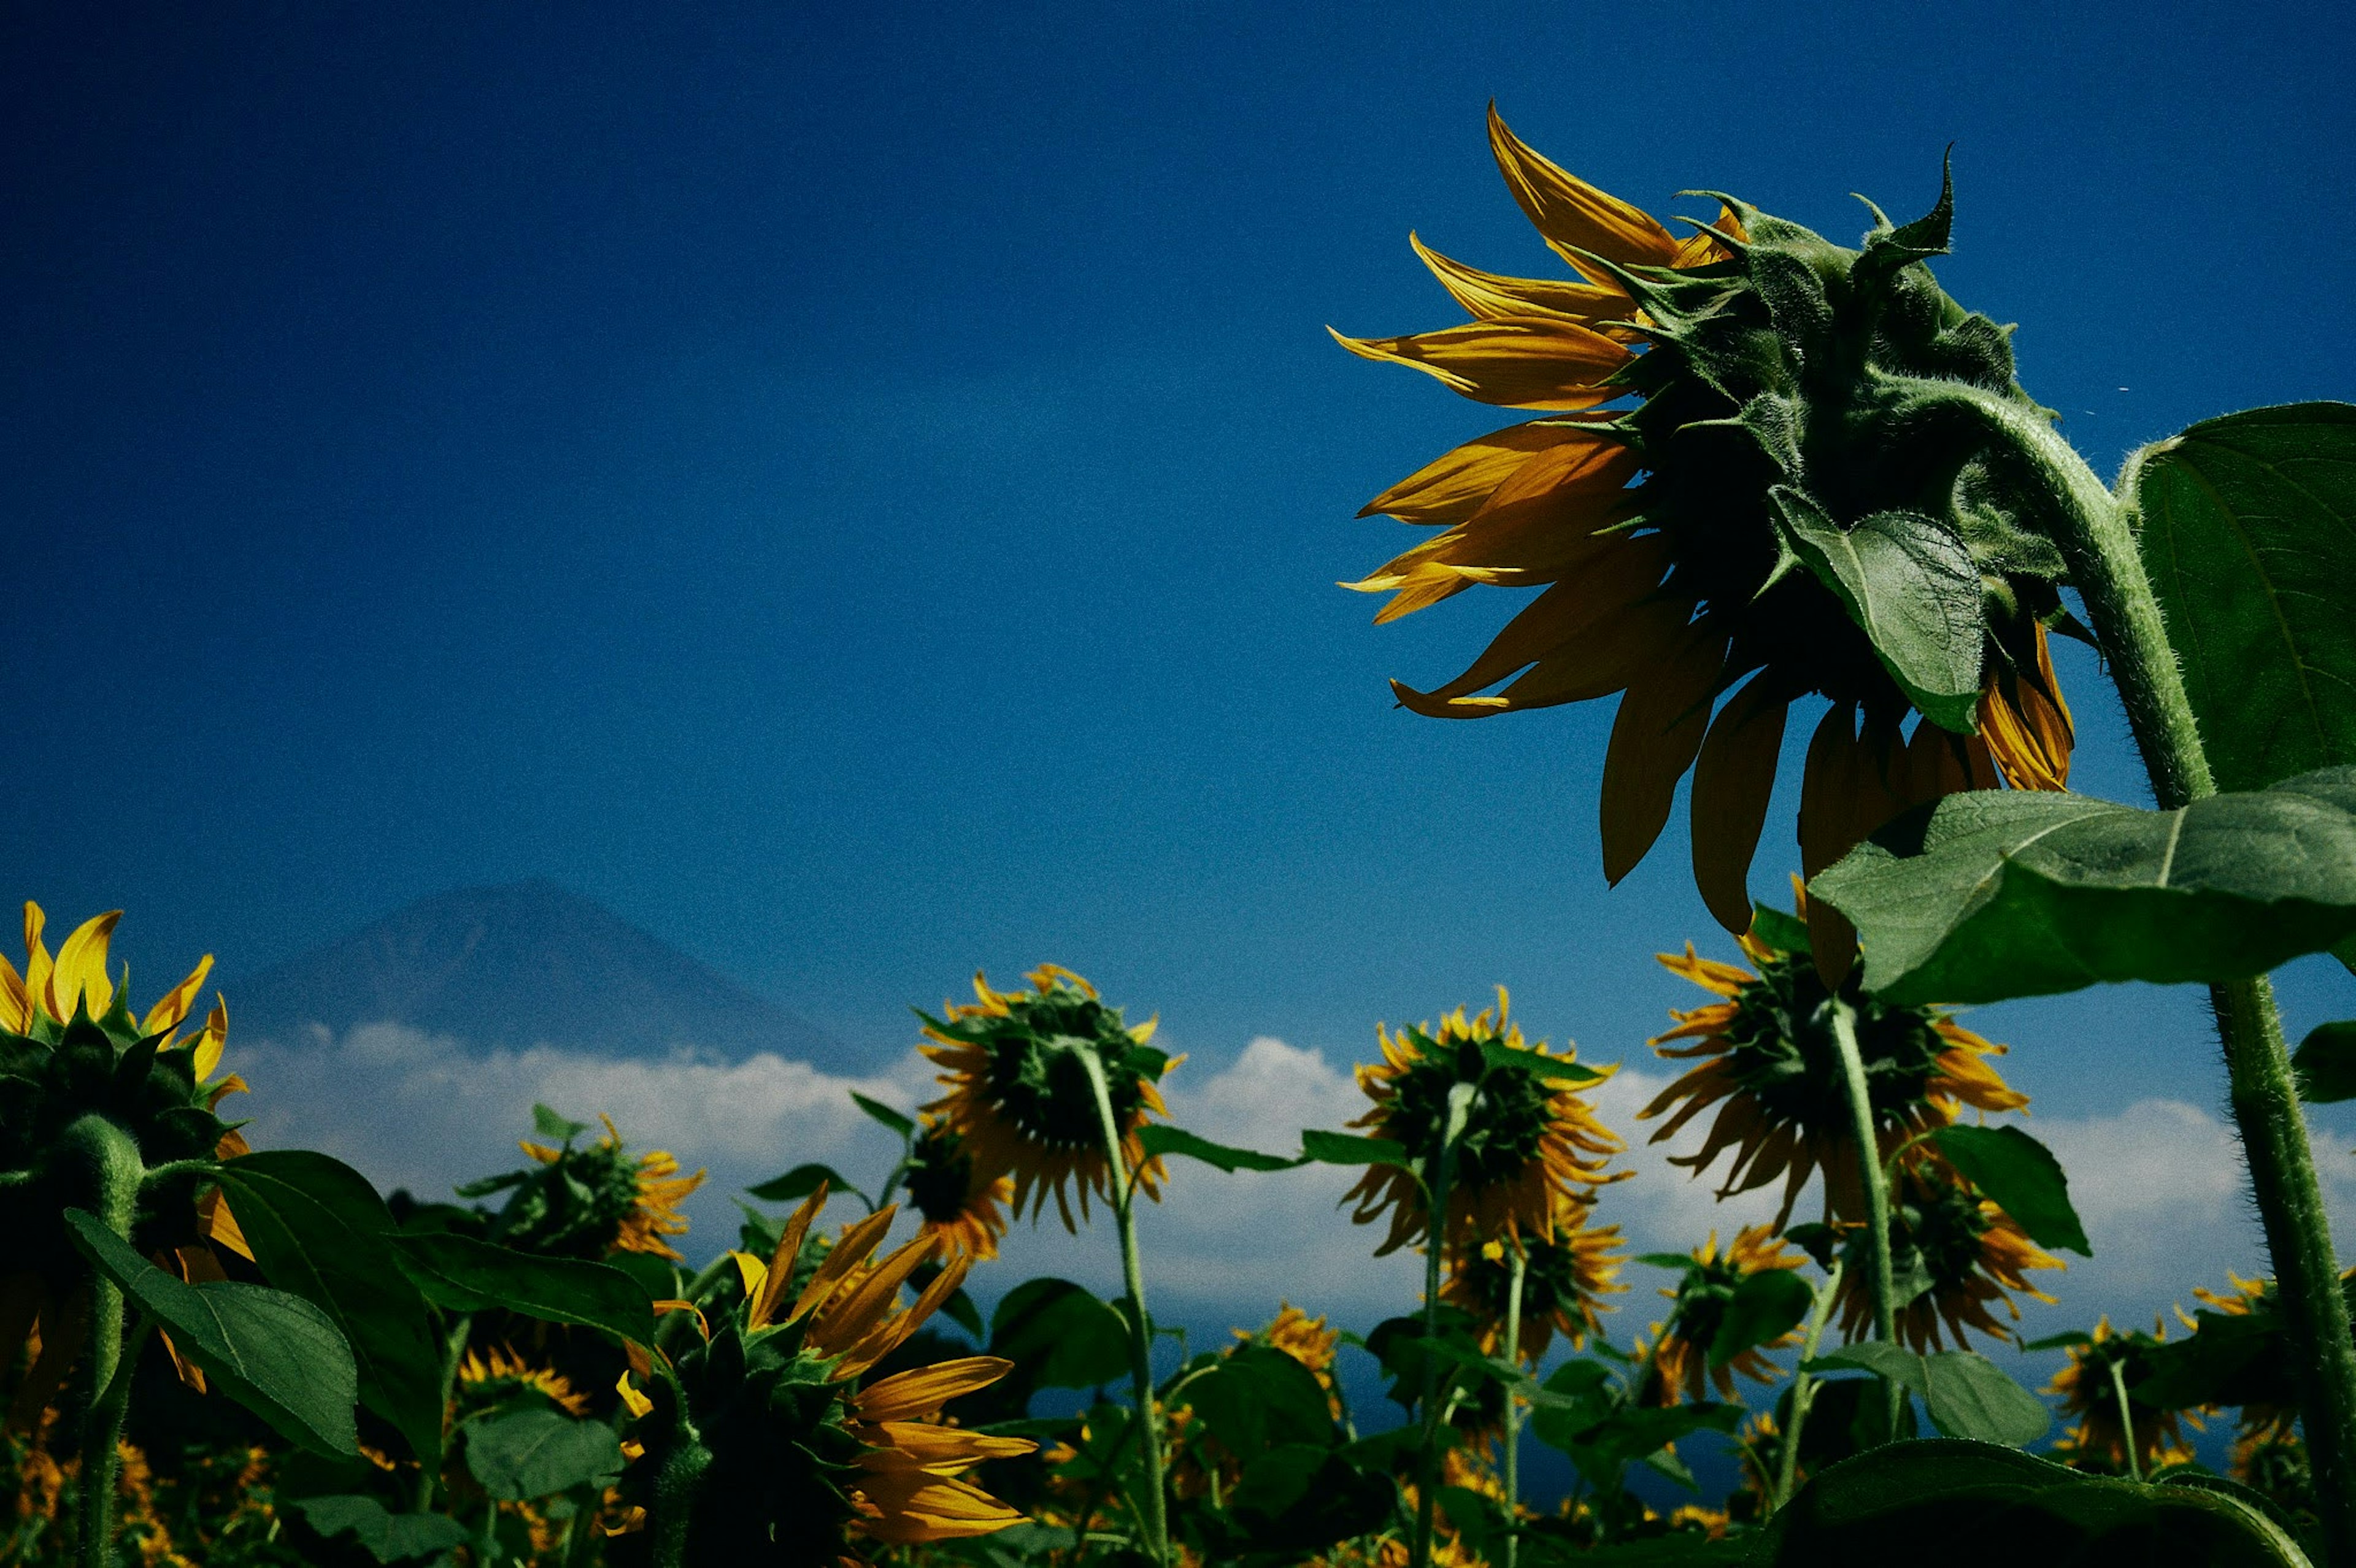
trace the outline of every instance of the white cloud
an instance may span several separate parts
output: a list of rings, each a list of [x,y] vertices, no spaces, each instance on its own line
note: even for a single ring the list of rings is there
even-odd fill
[[[536,1100],[580,1119],[608,1112],[637,1147],[665,1147],[712,1176],[692,1202],[691,1255],[734,1238],[734,1193],[807,1159],[834,1164],[862,1185],[877,1179],[894,1155],[889,1138],[850,1104],[851,1089],[906,1108],[931,1090],[925,1066],[911,1056],[892,1073],[849,1080],[764,1052],[734,1064],[705,1060],[615,1061],[544,1046],[484,1054],[391,1025],[375,1025],[294,1045],[239,1046],[233,1065],[255,1083],[249,1133],[258,1146],[305,1144],[346,1158],[381,1185],[443,1196],[458,1180],[514,1166]],[[2034,1333],[2087,1321],[2098,1311],[2138,1320],[2225,1275],[2263,1269],[2264,1248],[2231,1128],[2211,1112],[2179,1100],[2146,1099],[2108,1114],[2027,1124],[2062,1160],[2096,1253],[2052,1283],[2060,1306],[2030,1308]],[[1333,1168],[1228,1175],[1191,1160],[1173,1159],[1166,1198],[1143,1221],[1150,1298],[1168,1318],[1241,1320],[1268,1315],[1281,1296],[1362,1328],[1411,1304],[1419,1264],[1409,1253],[1375,1260],[1376,1227],[1353,1225],[1335,1204],[1357,1173]],[[1338,1128],[1365,1106],[1348,1065],[1264,1036],[1222,1067],[1198,1061],[1173,1076],[1167,1092],[1175,1122],[1215,1141],[1289,1154],[1303,1127]],[[1666,1164],[1668,1153],[1697,1147],[1702,1129],[1690,1125],[1670,1147],[1652,1146],[1634,1114],[1668,1078],[1625,1068],[1593,1095],[1603,1120],[1631,1140],[1621,1164],[1638,1175],[1606,1189],[1601,1218],[1622,1224],[1632,1252],[1679,1251],[1773,1214],[1773,1189],[1718,1202],[1713,1181]],[[1011,1235],[1002,1262],[974,1281],[985,1298],[1033,1273],[1057,1273],[1108,1293],[1120,1288],[1116,1241],[1103,1218],[1074,1238],[1052,1218]],[[2315,1147],[2342,1233],[2356,1233],[2356,1161],[2343,1136],[2319,1128]],[[1616,1333],[1622,1337],[1648,1319],[1652,1270],[1633,1266]]]

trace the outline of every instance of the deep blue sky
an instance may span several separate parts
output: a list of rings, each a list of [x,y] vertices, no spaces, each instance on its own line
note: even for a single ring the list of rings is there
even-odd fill
[[[1259,1032],[1357,1053],[1375,1019],[1426,1015],[1507,981],[1538,1031],[1623,1056],[1682,994],[1647,955],[1713,929],[1689,888],[1680,829],[1615,893],[1600,879],[1594,792],[1609,706],[1450,726],[1394,710],[1382,678],[1452,675],[1508,610],[1486,591],[1389,629],[1332,583],[1384,560],[1408,530],[1351,514],[1383,484],[1502,417],[1342,354],[1322,330],[1416,331],[1459,319],[1406,249],[1406,230],[1495,271],[1548,264],[1489,165],[1480,117],[1492,94],[1526,138],[1610,188],[1659,210],[1681,187],[1718,187],[1853,240],[1863,190],[1903,219],[1928,206],[1952,141],[1960,202],[1949,290],[2020,329],[2023,378],[2106,473],[2130,446],[2233,407],[2356,393],[2349,22],[2326,7],[1597,5],[1505,6],[315,6],[12,10],[0,27],[0,464],[11,633],[0,717],[17,763],[0,867],[61,917],[127,904],[126,951],[153,976],[210,948],[233,977],[444,886],[545,874],[573,886],[880,1053],[908,1040],[904,1005],[1053,957],[1215,1057]],[[1997,1014],[2041,1104],[2084,1112],[2147,1089],[2213,1104],[2222,1091],[2190,997],[2125,992]],[[2090,661],[2072,662],[2086,788],[2131,795],[2137,775]],[[2296,1022],[2351,1008],[2348,977],[2312,967],[2293,987]],[[1790,795],[1779,798],[1755,890],[1789,859]]]

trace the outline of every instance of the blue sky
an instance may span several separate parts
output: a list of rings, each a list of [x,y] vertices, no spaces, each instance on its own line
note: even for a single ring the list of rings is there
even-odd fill
[[[1601,880],[1594,806],[1608,705],[1452,726],[1395,710],[1383,680],[1452,675],[1508,611],[1486,592],[1387,629],[1334,583],[1387,558],[1407,530],[1352,513],[1383,485],[1500,418],[1413,376],[1350,359],[1323,333],[1418,331],[1458,319],[1406,248],[1406,231],[1495,271],[1548,265],[1487,160],[1484,103],[1563,163],[1648,208],[1708,186],[1852,240],[1865,191],[1902,219],[1928,207],[1952,142],[1959,203],[1949,291],[2019,330],[2022,378],[2106,474],[2132,446],[2232,408],[2355,393],[2356,202],[2349,200],[2348,20],[2322,7],[1574,5],[1448,6],[513,7],[162,8],[0,22],[0,437],[14,633],[0,714],[20,762],[0,863],[59,917],[127,905],[124,952],[157,982],[209,949],[229,980],[451,884],[554,877],[885,1057],[911,1041],[905,1007],[1050,958],[1088,973],[1211,1070],[1263,1034],[1346,1061],[1371,1049],[1373,1021],[1427,1016],[1508,983],[1534,1031],[1619,1060],[1690,997],[1649,955],[1715,931],[1689,887],[1680,827],[1618,891]],[[2214,1107],[2223,1084],[2193,996],[2129,989],[1981,1015],[2047,1113],[2093,1117],[2148,1094]],[[2091,658],[2069,660],[2085,789],[2133,798],[2140,777]],[[2294,1028],[2356,1009],[2346,974],[2311,964],[2286,977]],[[1779,795],[1753,889],[1780,891],[1794,795]]]

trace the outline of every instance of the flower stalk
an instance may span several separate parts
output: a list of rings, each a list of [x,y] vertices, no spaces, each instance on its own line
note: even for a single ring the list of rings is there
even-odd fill
[[[1141,1261],[1134,1213],[1135,1175],[1126,1160],[1104,1064],[1092,1045],[1076,1048],[1093,1091],[1104,1138],[1116,1220],[1121,1244],[1125,1290],[1128,1296],[1136,1429],[1145,1467],[1145,1526],[1151,1560],[1165,1568],[1170,1562],[1162,1431],[1154,1394],[1151,1356],[1151,1336],[1143,1298]]]
[[[1522,1417],[1519,1392],[1508,1387],[1505,1403],[1503,1465],[1505,1512],[1511,1528],[1505,1543],[1505,1568],[1518,1568],[1519,1442]],[[1520,1247],[1508,1248],[1510,1276],[1503,1358],[1508,1367],[1519,1366],[1520,1333],[1526,1258]]]
[[[1783,1439],[1770,1499],[1770,1512],[1780,1509],[1792,1495],[1796,1478],[1798,1449],[1803,1431],[1818,1381],[1804,1368],[1817,1356],[1823,1334],[1838,1296],[1845,1266],[1843,1258],[1836,1253],[1816,1289],[1807,1327],[1792,1390],[1788,1424]]]
[[[1890,1243],[1889,1191],[1876,1137],[1867,1075],[1856,1032],[1854,1007],[1837,994],[1830,998],[1834,1033],[1844,1072],[1858,1150],[1858,1167],[1867,1211],[1875,1339],[1881,1341],[1895,1341],[1896,1302]],[[1890,1438],[1896,1438],[1905,1393],[1899,1383],[1884,1378]]]
[[[1438,1433],[1441,1419],[1440,1360],[1429,1349],[1438,1339],[1442,1253],[1447,1231],[1448,1209],[1456,1147],[1468,1121],[1476,1087],[1460,1081],[1449,1089],[1446,1117],[1430,1157],[1430,1179],[1425,1243],[1425,1342],[1420,1379],[1422,1428],[1419,1456],[1417,1523],[1409,1568],[1430,1568],[1439,1473]]]
[[[125,1301],[120,1286],[102,1271],[91,1269],[88,1360],[82,1375],[86,1401],[80,1435],[80,1556],[82,1568],[113,1568],[119,1465],[118,1445],[126,1412],[133,1368],[149,1326],[144,1322],[125,1347]],[[77,1119],[62,1134],[54,1157],[81,1189],[90,1211],[124,1242],[130,1241],[144,1168],[136,1142],[111,1118],[92,1112]]]

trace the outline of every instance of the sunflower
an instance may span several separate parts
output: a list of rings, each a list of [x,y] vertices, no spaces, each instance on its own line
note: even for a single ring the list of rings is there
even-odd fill
[[[244,1138],[215,1114],[222,1097],[248,1087],[235,1073],[217,1077],[227,1042],[227,1007],[218,999],[200,1029],[182,1035],[213,962],[209,954],[139,1018],[131,1013],[127,974],[120,982],[109,976],[109,945],[122,912],[98,914],[73,930],[53,957],[45,944],[45,912],[27,901],[23,921],[27,960],[24,972],[0,960],[0,1184],[25,1221],[14,1229],[12,1256],[0,1274],[0,1373],[28,1350],[27,1370],[8,1404],[9,1422],[27,1429],[62,1386],[91,1328],[90,1269],[68,1237],[61,1217],[65,1209],[106,1210],[94,1138],[148,1169],[176,1164],[183,1172],[137,1180],[130,1239],[142,1253],[159,1257],[184,1281],[224,1278],[216,1246],[250,1256],[228,1207],[200,1171],[205,1158],[228,1159],[249,1152]],[[205,1380],[165,1334],[164,1339],[184,1379],[201,1391]],[[138,1172],[115,1171],[111,1180],[135,1179]]]
[[[1333,1371],[1341,1331],[1329,1327],[1325,1317],[1312,1317],[1288,1302],[1280,1302],[1278,1316],[1258,1328],[1231,1329],[1236,1344],[1226,1349],[1222,1359],[1231,1359],[1242,1350],[1256,1348],[1279,1350],[1307,1369],[1323,1392],[1330,1415],[1338,1422],[1344,1414],[1341,1393]],[[1170,1456],[1169,1482],[1174,1496],[1190,1499],[1215,1494],[1225,1495],[1242,1481],[1243,1462],[1206,1430],[1198,1430],[1198,1413],[1192,1403],[1183,1403],[1166,1412],[1165,1427]],[[1066,1444],[1049,1455],[1050,1465],[1063,1466],[1077,1456],[1080,1449]]]
[[[1601,1332],[1599,1313],[1613,1309],[1600,1298],[1629,1288],[1616,1280],[1622,1257],[1620,1226],[1589,1224],[1592,1206],[1573,1203],[1558,1218],[1551,1237],[1534,1235],[1522,1239],[1523,1270],[1518,1355],[1535,1368],[1558,1332],[1575,1348],[1583,1348],[1588,1334]],[[1454,1251],[1443,1298],[1473,1316],[1484,1353],[1500,1353],[1513,1285],[1513,1268],[1506,1243],[1493,1238],[1473,1249]]]
[[[2303,1515],[2312,1520],[2316,1503],[2311,1466],[2303,1439],[2295,1432],[2251,1428],[2245,1424],[2235,1438],[2229,1461],[2228,1476],[2296,1517]]]
[[[456,1367],[455,1379],[461,1392],[473,1403],[486,1407],[529,1390],[575,1417],[586,1416],[590,1411],[588,1396],[575,1390],[561,1372],[530,1362],[511,1349],[495,1347],[485,1349],[468,1349]]]
[[[2113,1329],[2105,1317],[2097,1320],[2089,1343],[2070,1346],[2067,1360],[2042,1392],[2060,1399],[2062,1416],[2077,1424],[2055,1444],[2054,1457],[2072,1467],[2113,1474],[2127,1473],[2128,1465],[2117,1390],[2120,1382],[2131,1388],[2152,1373],[2151,1356],[2166,1342],[2166,1326],[2156,1317],[2153,1334]],[[2204,1427],[2199,1413],[2190,1410],[2165,1410],[2130,1400],[2136,1453],[2142,1471],[2191,1460],[2195,1455],[2180,1426]]]
[[[1708,1107],[1723,1102],[1698,1152],[1670,1159],[1699,1174],[1730,1148],[1734,1154],[1718,1194],[1721,1198],[1785,1180],[1775,1228],[1783,1229],[1812,1173],[1825,1171],[1827,1217],[1862,1217],[1853,1117],[1833,1025],[1833,996],[1812,960],[1803,921],[1763,912],[1740,945],[1757,969],[1699,958],[1689,942],[1683,955],[1659,955],[1663,965],[1722,998],[1713,1004],[1671,1014],[1680,1026],[1649,1042],[1665,1058],[1702,1058],[1636,1115],[1641,1121],[1671,1114],[1650,1141],[1665,1142]],[[1912,1136],[1953,1122],[1960,1104],[1992,1113],[2023,1108],[2029,1097],[2008,1087],[1986,1059],[2005,1052],[1933,1008],[1888,1006],[1865,992],[1848,976],[1837,993],[1852,1009],[1882,1155]]]
[[[976,973],[976,1003],[945,1007],[946,1019],[918,1013],[929,1040],[923,1052],[948,1071],[937,1080],[951,1092],[925,1108],[958,1138],[980,1182],[1012,1178],[1012,1213],[1019,1218],[1028,1207],[1035,1222],[1051,1193],[1067,1230],[1076,1230],[1066,1189],[1076,1185],[1082,1219],[1087,1217],[1091,1191],[1110,1204],[1113,1197],[1103,1125],[1082,1051],[1092,1051],[1102,1066],[1124,1158],[1141,1191],[1158,1200],[1162,1163],[1146,1158],[1138,1136],[1149,1115],[1168,1115],[1156,1083],[1176,1062],[1148,1046],[1156,1020],[1129,1028],[1119,1008],[1105,1006],[1086,978],[1048,964],[1027,976],[1031,991],[998,994]]]
[[[968,1261],[953,1258],[905,1311],[897,1306],[902,1288],[939,1243],[922,1234],[876,1262],[872,1256],[894,1221],[896,1207],[881,1209],[847,1231],[798,1293],[790,1289],[795,1265],[827,1194],[822,1187],[791,1216],[769,1261],[735,1253],[744,1295],[703,1341],[676,1358],[674,1373],[643,1394],[623,1386],[647,1457],[626,1474],[641,1494],[660,1494],[684,1534],[685,1561],[748,1561],[817,1568],[864,1562],[869,1549],[981,1536],[1021,1521],[1023,1516],[960,1477],[977,1464],[1033,1452],[1030,1440],[964,1431],[939,1419],[944,1403],[997,1382],[1013,1364],[993,1357],[966,1357],[868,1380],[870,1369],[905,1341],[962,1285]]]
[[[2196,1285],[2191,1292],[2206,1309],[2196,1317],[2176,1313],[2204,1349],[2217,1338],[2232,1341],[2219,1347],[2211,1365],[2232,1369],[2222,1379],[2208,1378],[2207,1398],[2240,1408],[2239,1431],[2246,1436],[2286,1439],[2295,1433],[2299,1418],[2297,1362],[2290,1354],[2273,1280],[2244,1277],[2228,1270],[2229,1289],[2221,1292]],[[2341,1275],[2343,1292],[2356,1277],[2354,1267]]]
[[[1689,767],[1694,871],[1706,901],[1731,932],[1748,925],[1747,872],[1765,818],[1788,705],[1812,693],[1832,703],[1809,744],[1798,831],[1809,877],[1902,808],[1957,789],[1995,786],[1997,767],[2016,787],[2059,788],[2066,778],[2072,730],[2045,646],[2048,624],[2067,625],[2055,586],[2063,564],[2053,545],[2009,520],[2036,510],[1988,424],[2048,415],[2019,389],[2006,331],[1947,299],[1922,263],[1946,249],[1950,197],[1923,220],[1895,229],[1881,216],[1858,251],[1727,197],[1714,223],[1680,240],[1647,214],[1569,175],[1516,138],[1491,107],[1490,144],[1515,199],[1578,281],[1503,278],[1409,242],[1472,322],[1409,337],[1335,339],[1362,357],[1413,367],[1474,401],[1554,414],[1461,445],[1376,496],[1362,511],[1441,530],[1347,587],[1390,595],[1378,623],[1427,607],[1476,584],[1541,590],[1461,676],[1428,692],[1393,682],[1399,702],[1419,714],[1462,719],[1623,695],[1601,784],[1604,870],[1617,883],[1651,848]],[[1945,564],[1965,620],[1936,678],[1877,654],[1828,556],[1804,557],[1807,540],[1858,529]]]
[[[1599,1082],[1617,1070],[1577,1067],[1575,1046],[1552,1053],[1542,1041],[1531,1046],[1510,1019],[1508,993],[1500,986],[1496,1008],[1467,1020],[1462,1007],[1431,1026],[1391,1031],[1377,1025],[1385,1061],[1355,1068],[1358,1084],[1375,1104],[1349,1125],[1401,1145],[1418,1161],[1430,1157],[1446,1125],[1451,1089],[1463,1083],[1475,1089],[1467,1120],[1456,1142],[1449,1200],[1451,1244],[1462,1246],[1499,1240],[1552,1239],[1558,1217],[1601,1182],[1625,1179],[1632,1171],[1604,1176],[1610,1157],[1624,1147],[1569,1083]],[[1390,1227],[1377,1257],[1424,1238],[1430,1228],[1425,1199],[1416,1176],[1398,1166],[1374,1165],[1342,1200],[1359,1203],[1353,1221],[1365,1223],[1388,1211]]]
[[[1233,1336],[1241,1342],[1261,1345],[1285,1352],[1315,1374],[1331,1393],[1333,1390],[1333,1371],[1342,1331],[1330,1328],[1326,1317],[1312,1317],[1287,1301],[1280,1301],[1279,1315],[1258,1330],[1234,1329]]]
[[[574,1147],[572,1137],[586,1127],[575,1123],[560,1147],[521,1139],[520,1149],[546,1170],[519,1172],[459,1189],[469,1197],[507,1187],[518,1189],[498,1218],[498,1238],[508,1245],[547,1254],[599,1258],[623,1252],[650,1254],[677,1262],[682,1257],[664,1238],[686,1233],[691,1224],[676,1205],[703,1183],[705,1171],[680,1178],[680,1161],[666,1150],[630,1156],[610,1116],[600,1115],[605,1136],[584,1147]]]
[[[961,1136],[939,1116],[927,1115],[911,1145],[902,1184],[911,1204],[922,1217],[924,1232],[938,1236],[950,1254],[978,1259],[996,1258],[998,1239],[1009,1225],[1002,1207],[1012,1199],[1013,1180],[1006,1176],[986,1178],[977,1171]]]
[[[1703,1246],[1694,1250],[1682,1280],[1660,1292],[1674,1304],[1665,1322],[1653,1325],[1655,1339],[1644,1391],[1647,1403],[1671,1406],[1683,1399],[1699,1403],[1707,1398],[1706,1383],[1715,1387],[1721,1400],[1737,1403],[1736,1371],[1762,1383],[1773,1381],[1779,1374],[1763,1352],[1797,1342],[1796,1331],[1743,1351],[1719,1366],[1710,1365],[1710,1349],[1736,1293],[1748,1277],[1765,1271],[1796,1269],[1807,1261],[1805,1254],[1794,1250],[1766,1224],[1745,1227],[1721,1253],[1714,1230]]]
[[[1924,1152],[1912,1156],[1891,1186],[1890,1237],[1893,1271],[1903,1279],[1919,1267],[1929,1285],[1897,1311],[1897,1338],[1918,1352],[1942,1349],[1943,1330],[1953,1335],[1957,1349],[1968,1349],[1966,1327],[2000,1340],[2014,1337],[1989,1309],[2001,1305],[2016,1323],[2020,1316],[2012,1292],[2051,1304],[2054,1299],[2026,1278],[2028,1271],[2067,1268],[2065,1263],[2037,1247],[2011,1217],[1936,1156]],[[1874,1309],[1865,1231],[1853,1231],[1840,1307],[1840,1328],[1852,1343],[1867,1336]]]

